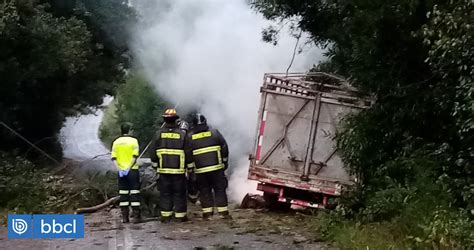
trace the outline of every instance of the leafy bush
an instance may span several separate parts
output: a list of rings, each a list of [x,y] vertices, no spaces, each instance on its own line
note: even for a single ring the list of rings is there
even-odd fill
[[[112,143],[120,134],[120,125],[118,121],[117,108],[117,101],[113,100],[106,108],[104,112],[104,114],[99,130],[99,134],[102,141],[107,147],[111,147]]]
[[[410,211],[419,210],[411,217],[409,222],[405,216],[400,216],[378,222],[363,222],[357,219],[347,219],[342,215],[340,210],[326,213],[320,213],[313,217],[313,226],[318,236],[322,236],[322,239],[332,241],[339,247],[346,249],[447,249],[472,249],[474,246],[474,222],[465,211],[456,211],[437,208],[433,210],[428,209],[408,203]]]
[[[89,171],[84,173],[82,177],[77,177],[83,180],[80,185],[88,189],[88,193],[84,193],[82,197],[83,201],[81,203],[82,206],[97,205],[98,202],[104,201],[114,196],[118,195],[117,177],[117,173],[114,171],[107,171],[105,172],[97,170],[98,171]]]
[[[352,220],[348,220],[342,216],[337,212],[331,212],[329,213],[320,213],[313,218],[313,223],[316,233],[323,236],[323,240],[333,241],[337,247],[344,249],[407,249],[411,244],[399,227],[393,223],[389,222],[381,222],[365,224]]]
[[[42,182],[44,175],[44,171],[38,169],[29,161],[17,156],[10,155],[0,151],[0,191],[2,194],[0,197],[0,207],[12,211],[17,212],[24,211],[39,212],[45,209],[44,201],[48,198],[45,187]]]
[[[474,246],[474,222],[470,216],[464,211],[456,211],[441,209],[431,213],[424,225],[420,225],[423,231],[422,232],[421,237],[411,236],[407,237],[414,242],[416,247],[424,247],[428,248],[431,247],[437,249],[472,249]]]
[[[118,90],[116,98],[109,108],[106,113],[104,122],[101,127],[100,132],[101,138],[107,143],[111,143],[113,139],[120,135],[120,124],[124,122],[131,122],[133,125],[134,134],[138,139],[141,146],[146,145],[153,136],[158,127],[158,121],[160,121],[162,112],[165,108],[165,104],[155,92],[151,85],[140,74],[136,73],[129,76],[125,84],[121,86]]]
[[[5,153],[0,151],[0,191],[2,194],[0,197],[0,223],[5,223],[5,216],[9,213],[57,213],[72,212],[73,209],[80,207],[96,205],[113,196],[117,195],[117,188],[116,173],[110,172],[87,172],[80,176],[74,176],[67,174],[61,175],[57,175],[48,170],[35,165],[21,157]]]

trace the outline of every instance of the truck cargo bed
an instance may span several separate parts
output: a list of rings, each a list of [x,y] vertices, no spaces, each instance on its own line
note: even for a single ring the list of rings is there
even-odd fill
[[[260,120],[256,131],[255,153],[250,156],[249,179],[260,181],[259,189],[265,192],[280,194],[279,201],[289,201],[280,195],[281,188],[274,189],[273,187],[284,187],[323,195],[334,196],[340,195],[343,187],[354,183],[354,178],[346,171],[336,149],[334,139],[337,133],[339,122],[347,115],[366,107],[371,104],[369,99],[359,97],[359,93],[348,85],[343,79],[324,73],[315,72],[310,74],[265,74],[263,86],[261,88],[261,102],[258,115]]]

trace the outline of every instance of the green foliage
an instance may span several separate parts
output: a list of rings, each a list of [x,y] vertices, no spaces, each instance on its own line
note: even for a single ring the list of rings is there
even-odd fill
[[[0,192],[3,194],[0,197],[0,224],[4,222],[6,214],[11,213],[48,213],[71,212],[71,210],[79,207],[95,205],[109,198],[110,195],[117,195],[117,190],[116,173],[88,172],[84,174],[84,176],[58,175],[52,173],[43,168],[39,168],[27,160],[22,157],[0,151]]]
[[[333,240],[336,246],[342,249],[409,249],[411,244],[406,238],[403,232],[401,232],[397,226],[392,223],[388,222],[365,224],[358,223],[354,221],[349,221],[344,219],[339,215],[335,213],[328,214],[324,213],[321,213],[314,217],[312,222],[315,230],[322,235],[323,240]]]
[[[361,226],[377,236],[369,227],[377,223],[387,226],[386,220],[395,225],[389,229],[411,237],[410,244],[423,247],[472,248],[472,234],[464,232],[471,227],[474,213],[473,147],[474,143],[473,53],[472,43],[474,10],[472,1],[403,0],[394,2],[361,0],[357,1],[259,0],[252,6],[269,18],[279,21],[300,16],[299,27],[311,34],[311,39],[318,45],[328,48],[328,59],[319,69],[336,73],[350,78],[355,86],[371,95],[376,96],[376,102],[372,107],[346,119],[337,140],[343,159],[351,172],[361,178],[362,184],[356,192],[342,200],[343,208],[338,209],[343,218],[362,222]],[[279,37],[273,32],[266,33],[268,42]],[[395,239],[406,243],[403,236]]]
[[[106,112],[107,122],[102,124],[100,132],[103,140],[107,142],[111,141],[115,138],[120,135],[120,124],[124,122],[131,122],[133,125],[133,133],[138,139],[141,146],[145,146],[150,141],[158,127],[165,105],[160,99],[150,84],[139,74],[133,74],[128,77],[125,84],[118,89],[116,98],[111,109]],[[109,114],[114,113],[114,118]]]
[[[451,114],[455,123],[454,127],[456,135],[453,139],[457,143],[449,143],[453,151],[450,157],[452,167],[445,170],[447,176],[443,177],[451,188],[451,192],[461,192],[461,196],[464,202],[469,204],[467,208],[474,211],[474,164],[474,93],[474,84],[473,80],[474,70],[474,57],[473,40],[474,28],[472,22],[474,15],[474,2],[467,0],[450,2],[444,6],[435,5],[429,15],[430,19],[420,33],[424,40],[425,45],[429,48],[429,55],[426,60],[436,74],[440,76],[440,83],[456,92],[452,98],[453,106]]]
[[[94,41],[100,43],[110,58],[124,63],[128,63],[127,55],[121,57],[128,49],[128,43],[131,38],[131,32],[129,29],[136,21],[137,16],[134,10],[121,0],[103,0],[99,1],[93,0],[46,0],[43,2],[50,4],[52,12],[59,16],[75,16],[86,23],[93,36]]]
[[[85,188],[88,192],[82,192],[81,195],[82,200],[80,206],[94,206],[98,203],[102,202],[108,199],[112,196],[118,195],[117,190],[118,190],[117,181],[117,173],[114,171],[105,171],[94,170],[83,173],[76,177],[82,180],[80,186]]]
[[[22,211],[40,212],[44,209],[45,205],[38,202],[47,200],[47,196],[44,185],[41,182],[44,172],[38,169],[30,162],[22,158],[13,156],[0,151],[0,191],[2,194],[0,201],[0,207],[1,207],[13,212]]]
[[[46,0],[44,6],[34,1],[7,0],[0,4],[0,74],[2,81],[0,88],[0,120],[12,127],[33,142],[42,141],[42,148],[51,152],[60,152],[56,137],[65,117],[86,112],[92,107],[100,105],[105,94],[113,94],[117,84],[121,81],[125,65],[121,57],[124,50],[123,43],[119,46],[104,45],[109,39],[116,40],[121,39],[108,37],[111,33],[99,33],[96,29],[104,30],[123,14],[117,6],[113,10],[113,18],[107,19],[109,12],[100,12],[101,5],[96,8],[94,13],[101,13],[101,17],[92,15],[86,21],[84,14],[73,14],[74,6],[71,10],[71,15],[60,15],[50,8]],[[25,144],[3,128],[0,131],[0,149],[24,148]],[[127,9],[127,16],[130,11],[128,7],[120,5]]]
[[[102,141],[107,147],[111,147],[113,140],[115,140],[120,134],[120,125],[117,120],[118,119],[117,110],[117,102],[115,98],[107,107],[106,107],[102,121],[99,130],[99,135]]]
[[[362,223],[357,220],[349,220],[342,216],[341,211],[337,211],[326,213],[318,213],[312,220],[312,225],[317,234],[322,236],[322,240],[331,240],[339,247],[346,249],[471,249],[474,244],[474,223],[466,213],[461,211],[453,211],[441,210],[431,211],[422,206],[406,203],[408,207],[406,211],[413,211],[418,210],[417,214],[418,218],[413,215],[411,221],[407,221],[406,217],[402,216],[378,222]],[[422,225],[421,220],[425,220]]]

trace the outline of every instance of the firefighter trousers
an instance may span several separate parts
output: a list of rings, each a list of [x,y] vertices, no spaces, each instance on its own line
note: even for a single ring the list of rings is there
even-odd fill
[[[192,173],[189,173],[187,180],[187,190],[188,198],[193,204],[196,203],[199,196],[199,191],[196,182],[196,175],[193,171]]]
[[[171,217],[174,212],[176,218],[182,218],[186,217],[187,208],[186,189],[186,179],[185,174],[160,174],[158,181],[158,185],[160,193],[160,201],[161,217]]]
[[[123,209],[127,209],[130,205],[133,210],[139,210],[140,206],[140,186],[139,171],[134,169],[129,171],[128,175],[122,177],[118,177],[119,195],[119,206]]]
[[[228,214],[228,202],[227,197],[226,190],[228,183],[223,169],[220,170],[218,170],[204,173],[196,174],[196,179],[199,191],[199,196],[202,208],[203,215],[205,216],[213,213],[213,208],[215,204],[218,214]]]

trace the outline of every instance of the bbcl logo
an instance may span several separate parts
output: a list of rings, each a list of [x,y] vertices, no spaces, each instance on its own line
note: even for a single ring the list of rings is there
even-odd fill
[[[28,224],[25,220],[21,219],[12,219],[12,230],[16,233],[20,235],[24,233],[28,230]]]
[[[53,219],[51,224],[45,223],[43,219],[42,218],[40,224],[41,230],[41,234],[51,234],[49,233],[58,234],[63,233],[63,232],[67,234],[75,234],[76,232],[76,220],[75,220],[71,223],[62,224],[58,223]],[[69,230],[66,228],[70,228]]]
[[[84,215],[68,215],[64,214],[62,215],[8,215],[8,239],[19,238],[84,238]]]

